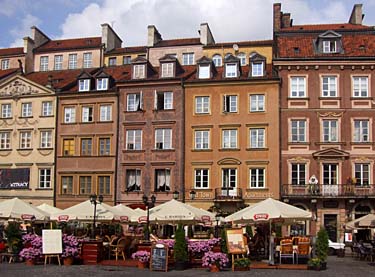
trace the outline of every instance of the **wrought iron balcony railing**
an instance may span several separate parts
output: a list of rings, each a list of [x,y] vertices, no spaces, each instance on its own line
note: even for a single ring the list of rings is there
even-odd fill
[[[242,200],[242,190],[241,188],[223,187],[221,188],[216,188],[215,191],[215,200]]]

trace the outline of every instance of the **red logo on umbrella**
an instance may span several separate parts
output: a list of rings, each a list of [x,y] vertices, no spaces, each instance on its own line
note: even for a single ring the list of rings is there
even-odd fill
[[[21,217],[21,219],[26,220],[30,220],[34,218],[34,219],[36,218],[32,215],[28,214],[22,214]]]
[[[254,220],[267,220],[269,216],[268,214],[264,213],[260,214],[256,214],[253,216]]]
[[[204,215],[202,217],[201,215],[201,220],[204,222],[209,222],[211,220],[210,217],[211,216]]]
[[[120,221],[125,222],[129,221],[129,220],[128,216],[120,216]]]
[[[58,221],[68,221],[69,217],[68,215],[62,215],[58,216]]]
[[[138,222],[141,223],[146,223],[147,221],[147,216],[142,216],[138,218]]]

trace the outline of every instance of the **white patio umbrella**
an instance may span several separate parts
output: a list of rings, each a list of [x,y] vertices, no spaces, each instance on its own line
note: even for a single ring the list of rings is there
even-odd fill
[[[349,222],[345,224],[345,229],[350,230],[359,229],[363,229],[374,228],[375,226],[375,214],[369,214],[364,216]]]
[[[48,215],[44,212],[36,207],[24,201],[17,198],[6,200],[0,203],[0,218],[5,219],[31,220],[41,221],[47,219],[48,219]]]
[[[119,204],[115,206],[110,208],[110,212],[111,211],[115,214],[114,219],[123,222],[132,222],[137,221],[139,216],[140,216],[140,213],[134,210],[133,209],[122,204]]]
[[[42,204],[36,207],[39,209],[43,211],[49,215],[49,216],[54,213],[56,213],[62,211],[61,209],[54,207],[45,203]]]

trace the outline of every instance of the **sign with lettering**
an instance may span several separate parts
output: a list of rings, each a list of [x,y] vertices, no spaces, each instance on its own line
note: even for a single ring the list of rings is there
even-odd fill
[[[138,223],[146,223],[147,221],[147,216],[140,216],[138,219]]]
[[[260,213],[262,214],[255,214],[253,217],[255,221],[262,220],[267,220],[269,216],[269,215],[265,213]]]
[[[0,169],[0,189],[27,189],[29,188],[29,184],[30,170],[29,168],[19,168],[15,169]]]
[[[156,243],[158,244],[155,244],[151,247],[150,268],[151,271],[163,271],[167,272],[168,270],[168,246],[160,243]]]
[[[123,222],[128,222],[129,221],[129,217],[127,216],[120,216],[120,221]]]
[[[61,222],[65,222],[69,220],[69,216],[67,215],[62,215],[58,216],[58,221]]]
[[[26,220],[31,220],[35,219],[35,216],[34,215],[26,214],[22,214],[21,217],[21,219]]]
[[[210,216],[207,215],[203,215],[202,217],[201,215],[201,219],[203,222],[207,222],[211,221],[211,220]]]
[[[43,230],[42,233],[42,248],[43,254],[61,254],[62,252],[62,234],[60,229],[56,230]]]

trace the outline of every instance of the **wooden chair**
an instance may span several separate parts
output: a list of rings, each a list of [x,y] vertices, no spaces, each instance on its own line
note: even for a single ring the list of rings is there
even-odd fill
[[[116,248],[112,249],[112,250],[111,254],[115,256],[116,257],[116,261],[118,260],[118,256],[121,255],[122,255],[124,261],[125,259],[125,255],[126,239],[124,238],[120,238],[117,243],[117,244]]]
[[[298,263],[298,259],[301,258],[310,258],[310,239],[307,237],[301,237],[300,239],[299,237],[297,252],[296,251],[297,265]]]
[[[292,240],[290,239],[285,239],[281,241],[280,250],[280,263],[281,265],[282,258],[292,258],[292,260],[294,265],[294,254]]]

